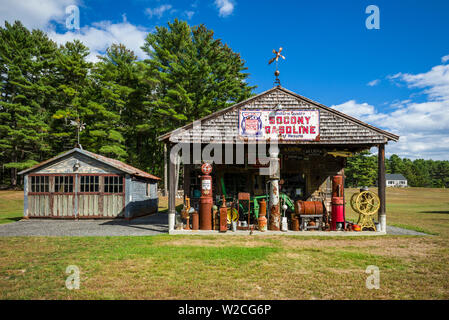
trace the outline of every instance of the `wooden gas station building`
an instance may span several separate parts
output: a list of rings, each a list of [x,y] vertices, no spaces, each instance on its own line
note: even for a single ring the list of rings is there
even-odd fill
[[[193,199],[198,196],[200,168],[202,161],[192,157],[195,152],[210,154],[211,145],[224,151],[222,156],[217,156],[215,148],[212,159],[202,159],[213,163],[213,192],[214,200],[225,193],[234,195],[239,192],[247,192],[255,196],[263,194],[267,191],[265,187],[268,179],[277,189],[281,181],[281,191],[296,199],[307,200],[322,200],[327,210],[330,210],[331,194],[331,177],[338,174],[343,175],[347,156],[374,147],[378,148],[378,194],[380,201],[378,216],[381,231],[386,232],[385,187],[385,145],[390,141],[398,141],[398,136],[365,123],[357,119],[288,90],[279,85],[240,103],[214,113],[159,137],[171,151],[182,146],[191,152],[186,158],[183,150],[183,193]],[[172,158],[177,161],[168,161],[169,189],[169,232],[175,229],[175,194],[178,187],[178,177],[181,171],[178,157]],[[260,143],[277,141],[277,148],[266,147],[263,153],[270,153],[266,160],[276,164],[275,171],[267,175],[260,175],[261,162],[265,163],[256,150],[260,150]],[[239,158],[238,154],[244,154],[243,159]],[[273,189],[269,191],[272,198]]]

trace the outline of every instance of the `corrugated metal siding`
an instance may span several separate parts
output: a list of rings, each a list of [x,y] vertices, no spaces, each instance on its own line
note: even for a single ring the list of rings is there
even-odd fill
[[[157,181],[148,181],[132,180],[131,183],[130,193],[132,201],[128,204],[130,217],[134,217],[154,213],[158,211],[158,204],[157,185]],[[149,194],[147,197],[147,185],[149,188]]]
[[[238,125],[239,109],[274,109],[278,104],[285,110],[291,109],[320,110],[320,141],[315,142],[307,141],[285,141],[281,143],[309,144],[313,145],[328,144],[374,144],[385,143],[387,140],[384,136],[377,132],[361,125],[331,113],[319,107],[279,90],[274,90],[238,108],[236,108],[215,117],[204,120],[201,124],[201,130],[188,129],[179,134],[173,134],[169,141],[176,142],[182,141],[189,142],[196,142],[208,143],[216,141],[222,138],[224,143],[242,143],[243,141],[239,138],[238,131]]]

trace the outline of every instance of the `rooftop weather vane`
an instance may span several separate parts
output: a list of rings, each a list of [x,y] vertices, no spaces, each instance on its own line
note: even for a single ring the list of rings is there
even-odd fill
[[[270,64],[276,61],[276,70],[274,74],[276,77],[275,84],[279,85],[280,87],[280,81],[278,77],[279,77],[280,73],[278,69],[278,61],[280,57],[285,60],[285,58],[281,53],[283,49],[281,46],[278,51],[277,51],[273,49],[273,52],[275,55],[276,56],[269,60],[268,64]]]
[[[81,121],[78,117],[75,121],[71,120],[70,121],[70,125],[76,126],[77,130],[77,147],[81,149],[82,149],[81,145],[80,144],[80,132],[85,129],[85,125],[87,124],[81,122]]]

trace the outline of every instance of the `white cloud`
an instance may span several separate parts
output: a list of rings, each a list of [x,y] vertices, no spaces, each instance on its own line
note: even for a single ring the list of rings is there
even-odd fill
[[[146,14],[151,18],[155,16],[158,18],[161,18],[165,12],[170,10],[171,8],[172,10],[172,5],[168,4],[165,4],[155,8],[147,8],[145,11]]]
[[[45,29],[49,27],[51,21],[62,23],[65,23],[65,8],[70,5],[75,5],[79,4],[80,0],[2,0],[0,7],[0,20],[2,27],[5,21],[12,23],[16,20],[20,20],[26,27],[32,29],[34,28]]]
[[[374,79],[376,80],[373,80],[367,83],[367,85],[372,87],[375,86],[380,83],[380,80],[378,79]]]
[[[373,125],[401,136],[399,142],[390,144],[387,149],[389,154],[395,153],[401,156],[411,158],[442,159],[449,160],[449,66],[445,65],[433,66],[430,71],[419,74],[407,74],[399,73],[388,78],[405,83],[411,89],[421,88],[426,96],[426,101],[418,102],[408,99],[390,104],[390,110],[386,112],[380,112],[373,106],[366,103],[358,103],[354,100],[350,100],[342,104],[331,107]]]
[[[354,100],[350,100],[342,104],[338,105],[331,106],[334,108],[344,113],[352,116],[358,118],[365,116],[371,115],[375,113],[375,107],[366,103],[359,104]]]
[[[20,20],[27,28],[38,28],[46,32],[51,39],[60,44],[77,39],[81,41],[89,48],[91,52],[87,59],[93,62],[98,60],[97,55],[103,54],[112,43],[121,43],[133,51],[141,59],[147,57],[140,47],[144,44],[144,40],[149,31],[145,28],[133,25],[127,21],[126,14],[122,14],[123,22],[119,23],[112,23],[108,21],[103,21],[83,26],[81,20],[81,29],[74,31],[68,31],[64,33],[55,32],[57,23],[65,24],[67,6],[80,4],[80,0],[2,0],[2,4],[0,8],[0,22],[8,21],[12,23],[16,20]]]
[[[234,3],[230,0],[215,0],[215,4],[219,10],[219,16],[224,17],[228,16],[233,13],[234,7]]]
[[[79,32],[67,32],[63,34],[57,33],[53,31],[48,32],[49,37],[58,43],[63,44],[67,41],[78,39],[84,43],[91,51],[88,60],[94,62],[98,60],[97,55],[103,54],[110,45],[114,43],[122,43],[129,49],[133,50],[136,55],[141,59],[147,57],[140,47],[144,44],[144,40],[148,33],[146,29],[133,25],[125,21],[121,23],[113,24],[107,21],[95,23],[91,26],[86,26],[80,29]]]
[[[447,63],[445,62],[449,61],[449,55],[445,55],[447,56],[443,56],[441,59],[442,63]]]
[[[434,67],[429,71],[425,73],[413,75],[415,74],[401,74],[396,78],[406,83],[409,88],[428,88],[423,92],[430,96],[430,98],[440,100],[449,100],[449,65],[439,65]]]

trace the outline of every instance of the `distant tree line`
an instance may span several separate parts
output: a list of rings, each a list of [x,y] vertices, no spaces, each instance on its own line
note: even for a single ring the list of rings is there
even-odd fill
[[[13,24],[6,22],[0,31],[0,184],[13,187],[19,184],[17,172],[72,148],[77,145],[77,124],[84,124],[85,128],[80,134],[80,144],[87,150],[124,161],[132,165],[160,176],[163,171],[163,145],[156,140],[159,135],[250,97],[254,88],[247,84],[247,70],[241,57],[218,39],[214,39],[214,33],[203,25],[191,27],[186,22],[175,20],[166,27],[157,27],[153,33],[149,33],[142,48],[148,57],[140,62],[134,53],[121,44],[112,44],[96,63],[88,62],[89,49],[77,40],[59,46],[40,30],[29,30],[17,21]]]
[[[394,154],[385,160],[386,173],[401,174],[407,179],[409,187],[418,187],[449,188],[449,161],[422,160],[424,159],[411,160],[406,158],[401,158]],[[378,159],[377,155],[373,155],[366,151],[349,158],[345,169],[346,183],[347,187],[373,186],[377,186],[377,175]]]

